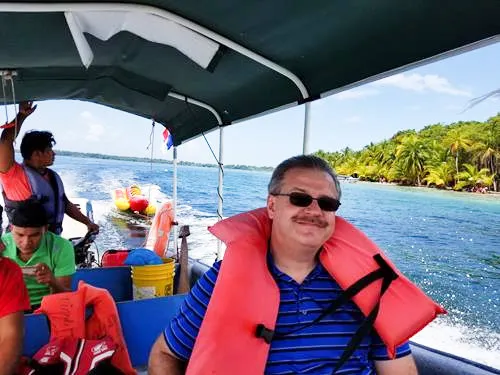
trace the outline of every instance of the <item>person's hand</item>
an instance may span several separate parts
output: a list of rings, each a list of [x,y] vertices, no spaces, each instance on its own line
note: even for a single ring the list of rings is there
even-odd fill
[[[5,245],[1,239],[0,242],[0,255],[2,254],[6,247],[5,246]]]
[[[44,284],[49,285],[53,283],[55,279],[55,278],[52,272],[48,266],[44,263],[40,263],[36,265],[35,276],[37,282],[41,284]]]
[[[87,224],[88,232],[93,233],[99,233],[99,225],[96,224],[92,222],[89,222],[89,224]]]
[[[19,114],[25,117],[25,118],[32,114],[36,109],[37,107],[37,105],[33,105],[33,102],[31,101],[24,101],[20,103],[19,108]]]

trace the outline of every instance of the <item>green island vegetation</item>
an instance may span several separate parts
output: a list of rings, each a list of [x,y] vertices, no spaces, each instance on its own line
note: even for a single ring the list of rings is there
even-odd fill
[[[56,150],[57,155],[85,158],[117,160],[136,162],[145,162],[150,163],[151,159],[147,158],[135,157],[120,156],[114,155],[109,155],[94,153],[87,153],[67,151],[60,150]],[[271,171],[274,169],[271,167],[263,167],[243,165],[224,165],[224,169],[250,170],[257,171]],[[198,163],[182,161],[178,161],[178,165],[189,166],[204,167],[215,168],[218,166],[216,164],[204,163]],[[172,164],[172,160],[158,159],[153,159],[152,163],[168,164]]]
[[[365,146],[362,150],[356,151],[346,148],[342,151],[330,152],[319,150],[314,154],[324,159],[341,175],[359,178],[359,180],[375,182],[387,182],[411,186],[422,186],[475,192],[500,191],[500,113],[484,122],[471,121],[453,123],[448,125],[440,124],[429,125],[419,131],[411,130],[400,131],[387,140]]]

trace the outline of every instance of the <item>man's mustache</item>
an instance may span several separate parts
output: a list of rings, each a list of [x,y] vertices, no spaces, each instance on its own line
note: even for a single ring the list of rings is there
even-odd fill
[[[292,217],[292,221],[296,222],[307,223],[315,225],[321,228],[326,228],[329,224],[324,220],[318,217],[304,216],[297,215]]]

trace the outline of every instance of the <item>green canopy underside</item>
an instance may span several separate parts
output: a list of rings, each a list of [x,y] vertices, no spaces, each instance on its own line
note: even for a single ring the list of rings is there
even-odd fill
[[[121,32],[105,42],[86,33],[86,38],[94,54],[94,59],[89,69],[84,69],[63,13],[0,13],[0,69],[11,69],[17,72],[15,82],[16,100],[78,99],[98,103],[156,120],[170,129],[177,145],[219,125],[210,111],[167,96],[170,91],[207,103],[219,113],[225,125],[293,103],[302,102],[302,95],[296,86],[284,76],[228,48],[221,48],[211,71],[203,69],[173,47],[147,41],[129,32]],[[291,71],[301,79],[309,92],[310,99],[316,99],[321,95],[381,74],[500,34],[500,0],[378,0],[362,0],[352,1],[330,0],[299,1],[277,0],[270,1],[198,0],[167,1],[139,1],[176,13],[242,45]]]

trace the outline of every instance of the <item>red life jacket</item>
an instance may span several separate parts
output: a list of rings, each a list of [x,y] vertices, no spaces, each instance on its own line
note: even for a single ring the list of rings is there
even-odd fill
[[[59,339],[55,338],[37,352],[32,359],[23,359],[18,371],[18,375],[64,375],[68,374],[75,375],[100,374],[104,375],[119,374],[124,374],[115,368],[110,364],[110,360],[113,356],[116,350],[116,346],[109,337],[98,340],[91,340],[68,338]]]
[[[78,290],[73,292],[61,293],[45,296],[42,300],[41,307],[34,312],[47,314],[50,324],[51,339],[79,339],[98,340],[108,336],[116,346],[116,352],[113,356],[111,363],[117,368],[127,375],[136,373],[132,366],[123,335],[117,309],[113,299],[109,292],[105,289],[97,288],[80,281],[78,285]],[[85,315],[87,306],[93,306],[93,314],[87,320]]]
[[[271,230],[271,221],[268,217],[266,209],[258,209],[223,220],[210,228],[210,232],[226,243],[227,248],[218,276],[217,281],[191,355],[186,374],[191,375],[213,374],[222,375],[251,375],[264,373],[270,345],[257,330],[258,325],[270,331],[274,330],[280,302],[280,292],[267,266],[266,257]],[[337,217],[334,234],[324,245],[319,257],[321,264],[343,289],[347,290],[360,279],[382,268],[376,259],[381,260],[395,274],[382,298],[380,297],[383,280],[379,279],[368,285],[352,298],[365,316],[369,315],[380,300],[380,306],[373,325],[386,346],[391,357],[395,355],[395,348],[405,342],[445,310],[435,303],[398,271],[377,246],[360,231],[342,218]]]

